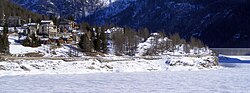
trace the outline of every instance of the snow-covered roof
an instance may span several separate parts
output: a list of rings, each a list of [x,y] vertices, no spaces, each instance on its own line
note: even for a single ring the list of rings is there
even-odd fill
[[[26,24],[22,25],[24,26],[37,26],[39,24],[37,23],[28,23]]]
[[[72,30],[72,32],[80,32],[80,30]]]
[[[48,38],[39,38],[43,41],[46,41],[50,39]]]
[[[108,30],[104,32],[107,34],[110,34],[111,32],[111,30],[109,28]]]
[[[59,39],[61,37],[53,37],[53,39]]]
[[[159,35],[159,33],[151,33],[151,35],[155,36]]]
[[[80,35],[83,35],[85,33],[83,32],[80,32],[76,34]]]
[[[63,38],[70,38],[70,35],[64,35]]]
[[[29,25],[27,24],[23,24],[23,26],[27,27]]]
[[[23,28],[19,28],[21,29],[17,29],[18,33],[25,33],[23,32],[28,29]]]
[[[33,26],[37,26],[39,24],[37,23],[29,23],[26,25]]]
[[[18,39],[20,40],[24,40],[28,37],[26,36],[22,36]]]
[[[54,22],[52,20],[41,20],[41,23],[47,23]]]

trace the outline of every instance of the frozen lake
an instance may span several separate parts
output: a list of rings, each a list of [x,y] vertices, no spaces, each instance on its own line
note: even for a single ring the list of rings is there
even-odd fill
[[[203,71],[180,71],[175,72],[167,71],[163,72],[127,73],[104,73],[92,74],[70,75],[38,75],[8,76],[0,77],[0,93],[87,93],[136,93],[197,93],[250,93],[250,63],[222,63],[225,68],[217,70]]]

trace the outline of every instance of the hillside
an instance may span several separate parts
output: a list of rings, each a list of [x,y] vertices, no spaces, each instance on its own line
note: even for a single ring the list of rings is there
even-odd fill
[[[250,2],[247,0],[202,0],[197,1],[177,0],[159,0],[155,1],[149,0],[139,0],[137,3],[132,5],[122,12],[115,16],[109,18],[107,22],[116,24],[121,26],[125,26],[124,25],[136,28],[143,27],[147,27],[153,31],[157,31],[163,29],[169,33],[178,32],[188,40],[190,36],[194,36],[199,38],[211,47],[250,47],[249,43],[250,35],[249,30],[250,22],[249,24],[250,18],[250,12],[249,14],[250,6]]]
[[[66,18],[70,16],[73,16],[76,20],[80,22],[86,18],[84,17],[91,15],[95,12],[101,10],[106,9],[110,6],[114,6],[116,7],[115,10],[111,10],[115,8],[108,9],[113,13],[112,11],[120,11],[120,7],[122,9],[121,7],[125,7],[122,5],[125,4],[129,1],[135,1],[133,0],[37,0],[33,1],[29,0],[10,0],[12,1],[17,4],[18,4],[23,7],[34,12],[46,15],[51,15],[56,16],[62,18]],[[118,3],[116,2],[121,2],[117,5],[114,5],[114,3]]]
[[[27,20],[29,18],[31,18],[35,21],[39,19],[43,18],[43,16],[39,14],[34,13],[23,8],[15,4],[11,3],[7,0],[0,0],[0,19],[4,18],[3,17],[3,11],[5,15],[5,17],[14,16],[19,16],[24,19]]]

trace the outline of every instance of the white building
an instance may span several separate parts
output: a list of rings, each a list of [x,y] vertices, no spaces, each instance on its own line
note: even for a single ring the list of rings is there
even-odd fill
[[[57,36],[58,34],[57,26],[55,26],[53,21],[51,20],[42,20],[41,23],[38,33],[40,35],[48,36],[50,38],[59,37]]]

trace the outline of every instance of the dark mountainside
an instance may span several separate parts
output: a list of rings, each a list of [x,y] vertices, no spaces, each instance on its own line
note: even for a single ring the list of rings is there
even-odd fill
[[[118,0],[112,3],[108,7],[102,8],[96,8],[96,5],[90,5],[96,3],[88,3],[84,2],[84,4],[87,4],[90,8],[89,12],[93,12],[93,14],[86,17],[81,18],[76,20],[81,20],[86,21],[93,24],[101,25],[105,23],[112,23],[121,26],[127,26],[132,27],[137,29],[142,27],[146,27],[155,32],[163,29],[167,33],[172,33],[177,32],[187,39],[193,36],[198,38],[205,42],[208,46],[213,47],[250,47],[250,0],[135,0],[137,1],[129,0]],[[12,0],[15,1],[23,1],[33,3],[24,5],[24,2],[15,2],[35,12],[44,10],[46,9],[40,8],[36,8],[36,2],[29,2],[32,0]],[[78,15],[75,13],[71,13],[73,9],[70,8],[69,10],[65,9],[63,11],[66,17],[69,14]],[[68,3],[62,5],[77,6],[82,4],[76,3]],[[59,9],[51,5],[50,10]],[[94,0],[97,2],[105,2],[105,0]],[[85,0],[75,0],[78,2],[87,1]],[[45,14],[43,11],[38,13]],[[38,5],[43,5],[43,2]],[[54,4],[58,4],[57,3],[53,1]],[[52,13],[55,14],[61,14],[59,13]],[[27,5],[32,5],[32,7]],[[62,0],[59,2],[63,2]],[[40,1],[42,0],[35,0]]]
[[[28,20],[28,18],[32,18],[34,22],[35,21],[42,19],[44,17],[46,17],[39,14],[34,13],[21,7],[18,5],[11,3],[7,0],[0,0],[0,19],[4,18],[3,17],[4,14],[6,19],[7,18],[10,16],[19,16],[23,19]]]
[[[125,26],[123,25],[130,26],[135,28],[142,27],[147,27],[152,30],[155,31],[163,29],[168,33],[174,32],[178,32],[187,39],[191,36],[197,37],[204,41],[208,46],[213,47],[250,47],[250,42],[249,44],[250,36],[250,4],[249,0],[203,0],[205,1],[199,0],[195,1],[179,0],[149,0],[145,2],[145,0],[141,0],[134,4],[119,14],[109,19],[108,22],[118,24],[116,25]]]
[[[56,16],[59,18],[64,18],[71,17],[71,16],[75,18],[77,22],[82,22],[82,20],[84,20],[86,16],[90,15],[97,11],[104,9],[104,7],[106,10],[103,15],[112,15],[116,12],[120,12],[121,11],[129,5],[130,1],[135,1],[133,0],[119,0],[114,3],[120,2],[119,3],[119,5],[114,5],[115,7],[111,6],[113,5],[112,3],[116,0],[9,0],[25,8],[34,12],[46,15],[52,16]],[[105,8],[109,8],[110,9],[107,9]]]

